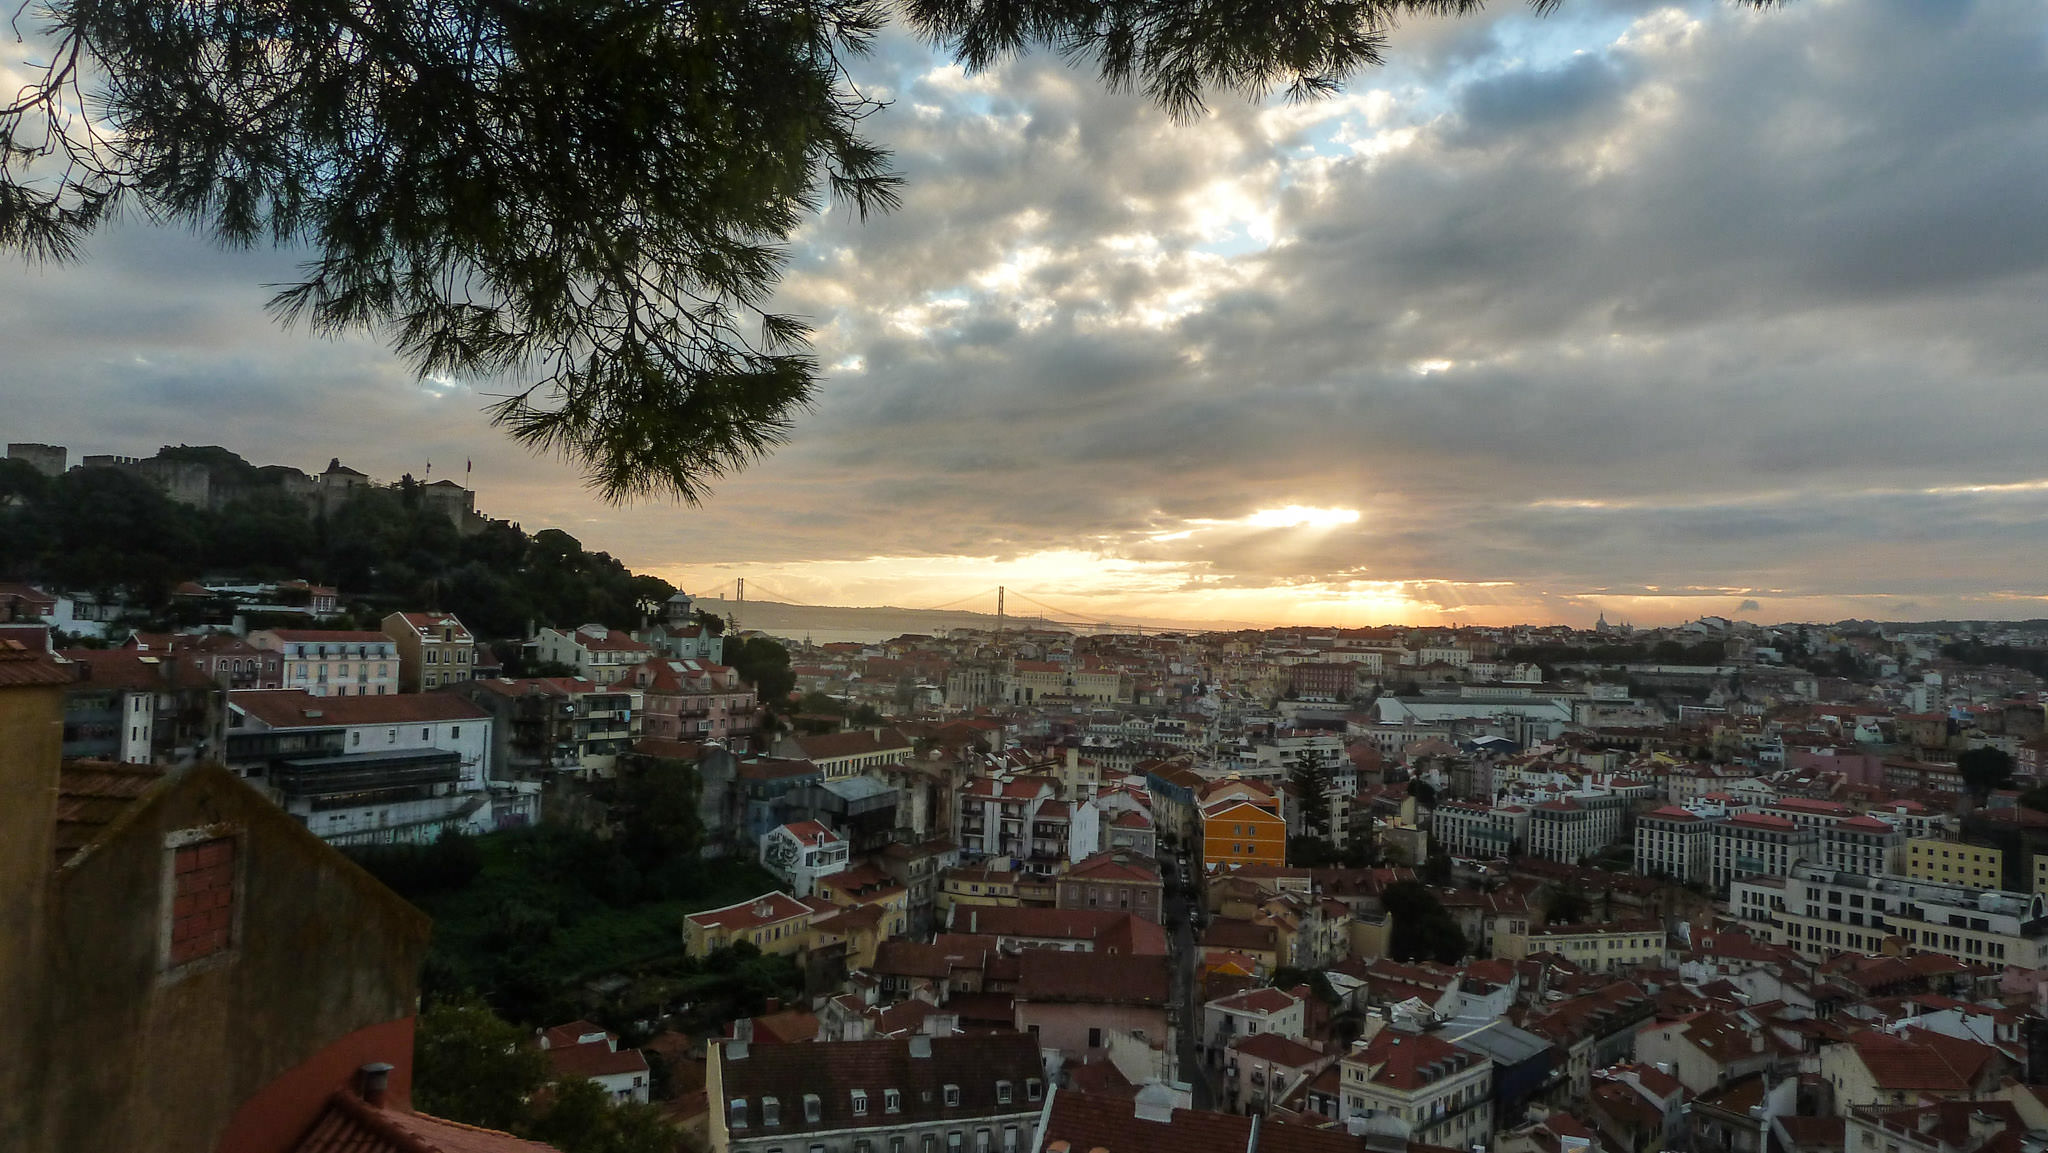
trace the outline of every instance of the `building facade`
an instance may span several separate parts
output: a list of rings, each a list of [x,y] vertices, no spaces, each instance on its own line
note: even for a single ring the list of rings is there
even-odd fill
[[[399,664],[397,643],[380,631],[269,629],[250,632],[247,642],[254,647],[280,653],[280,687],[322,697],[388,695],[399,691]]]

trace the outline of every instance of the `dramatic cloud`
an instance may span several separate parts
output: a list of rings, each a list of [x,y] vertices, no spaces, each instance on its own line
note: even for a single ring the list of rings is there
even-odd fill
[[[193,238],[135,227],[102,237],[87,265],[0,278],[0,377],[11,438],[67,441],[80,451],[146,452],[163,442],[223,442],[254,458],[319,466],[332,454],[384,475],[476,461],[480,504],[531,525],[559,523],[592,544],[709,592],[736,575],[810,602],[938,604],[1002,582],[1086,613],[1250,620],[1609,618],[2036,615],[2048,593],[2042,300],[2048,297],[2048,48],[2036,3],[1805,1],[1762,15],[1723,3],[1574,2],[1546,21],[1517,10],[1403,29],[1388,67],[1325,103],[1218,106],[1189,126],[1044,56],[973,76],[903,39],[887,41],[866,79],[896,102],[875,124],[911,183],[902,211],[863,225],[837,209],[817,219],[793,254],[781,305],[813,319],[829,380],[791,445],[693,510],[596,506],[559,464],[529,461],[483,428],[469,389],[414,382],[372,342],[316,343],[262,321],[263,284],[290,276],[290,255],[214,253]]]

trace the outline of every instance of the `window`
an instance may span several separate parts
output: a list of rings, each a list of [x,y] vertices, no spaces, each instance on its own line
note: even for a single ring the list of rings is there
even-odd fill
[[[1013,1125],[1005,1127],[1003,1137],[1002,1153],[1017,1153],[1019,1138],[1019,1128]]]
[[[815,1094],[805,1094],[803,1098],[804,1117],[807,1124],[816,1124],[820,1121],[821,1113],[821,1098]]]
[[[421,733],[421,741],[431,741],[431,727],[423,727]]]
[[[762,1123],[766,1126],[778,1126],[780,1121],[779,1110],[779,1101],[777,1097],[768,1096],[761,1099]]]
[[[890,1138],[889,1147],[889,1153],[906,1153],[905,1149],[906,1139],[900,1135],[895,1135]]]
[[[1088,1030],[1087,1043],[1087,1047],[1093,1049],[1102,1047],[1102,1030],[1098,1027],[1092,1027]]]
[[[868,1098],[865,1091],[856,1089],[851,1092],[852,1111],[855,1116],[866,1116],[868,1111]]]
[[[745,1098],[733,1099],[730,1103],[730,1115],[729,1128],[734,1130],[747,1129],[747,1103]]]
[[[975,1143],[976,1153],[989,1153],[992,1139],[992,1130],[985,1128],[976,1130]]]
[[[943,1099],[946,1107],[957,1107],[960,1103],[960,1092],[958,1084],[946,1083],[943,1089]]]
[[[997,1080],[996,1085],[996,1099],[998,1104],[1010,1104],[1012,1100],[1012,1086],[1009,1080]]]
[[[164,953],[166,968],[176,968],[228,951],[232,944],[236,917],[237,844],[233,837],[200,838],[175,833],[170,836],[170,866],[173,895]]]
[[[960,1131],[951,1131],[947,1137],[947,1147],[950,1153],[959,1153],[964,1147],[964,1134]]]

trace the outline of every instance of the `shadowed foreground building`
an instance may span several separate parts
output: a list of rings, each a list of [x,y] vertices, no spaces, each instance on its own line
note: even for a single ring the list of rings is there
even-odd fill
[[[482,1151],[545,1148],[413,1114],[408,1107],[418,975],[430,928],[426,918],[231,773],[215,764],[178,769],[59,760],[66,671],[11,642],[0,641],[0,1017],[9,1023],[8,1057],[0,1062],[0,1148],[12,1153],[149,1150],[285,1153],[291,1150],[432,1150],[460,1138],[463,1148]]]

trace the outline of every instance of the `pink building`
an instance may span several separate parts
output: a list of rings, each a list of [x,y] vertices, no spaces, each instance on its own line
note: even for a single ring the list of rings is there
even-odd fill
[[[635,667],[629,675],[631,684],[643,692],[643,735],[662,740],[691,741],[717,740],[744,751],[756,730],[757,696],[733,668],[697,659],[651,659]]]
[[[1034,1036],[1041,1048],[1057,1049],[1070,1058],[1099,1059],[1105,1055],[1111,1035],[1137,1033],[1153,1045],[1172,1045],[1168,1015],[1171,983],[1169,961],[1165,956],[1138,956],[1028,948],[1019,956],[1020,974],[1014,997],[1015,1028]]]

